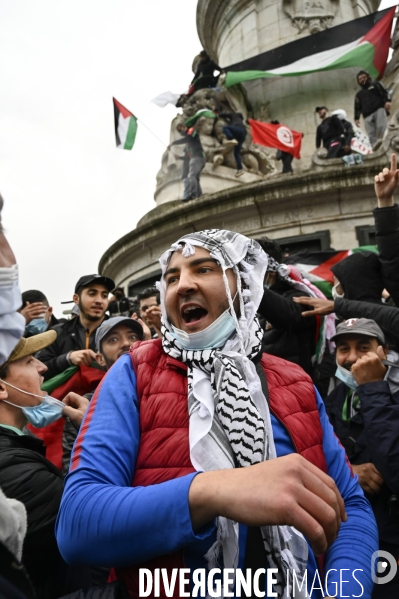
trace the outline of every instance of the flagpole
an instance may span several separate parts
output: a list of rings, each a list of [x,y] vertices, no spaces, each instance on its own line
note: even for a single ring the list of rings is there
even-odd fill
[[[136,117],[138,122],[139,122],[156,138],[165,148],[169,148],[168,147],[153,131],[146,126],[142,120],[137,117]]]

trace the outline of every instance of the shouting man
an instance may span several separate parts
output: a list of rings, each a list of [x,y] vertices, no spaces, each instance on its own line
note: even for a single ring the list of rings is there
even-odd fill
[[[262,331],[255,314],[262,297],[267,257],[257,242],[230,231],[209,230],[184,236],[161,256],[162,279],[160,285],[163,328],[163,338],[135,344],[128,355],[122,356],[110,370],[92,400],[76,443],[57,525],[58,545],[67,562],[115,565],[118,578],[126,580],[132,598],[142,596],[140,573],[145,568],[155,580],[158,568],[165,568],[159,596],[181,597],[178,583],[171,594],[166,588],[179,568],[189,568],[198,593],[198,572],[207,565],[213,573],[223,563],[223,595],[219,580],[214,591],[212,579],[208,578],[210,596],[234,596],[234,574],[247,569],[264,574],[253,580],[255,594],[269,587],[273,573],[274,590],[279,598],[290,596],[293,571],[305,590],[318,574],[316,556],[327,551],[323,572],[329,571],[328,584],[313,593],[313,599],[333,595],[342,567],[357,571],[344,590],[370,598],[372,585],[369,561],[378,544],[374,517],[335,437],[319,397],[310,379],[298,366],[261,352]]]

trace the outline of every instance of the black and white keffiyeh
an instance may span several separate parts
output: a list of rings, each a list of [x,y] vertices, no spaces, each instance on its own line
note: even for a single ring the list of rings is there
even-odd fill
[[[248,466],[276,457],[276,453],[268,405],[263,393],[259,377],[252,359],[261,351],[262,331],[255,314],[263,294],[263,282],[267,264],[267,256],[257,242],[237,233],[224,230],[206,230],[184,236],[160,257],[162,276],[167,269],[172,252],[181,251],[183,256],[188,257],[195,254],[195,246],[206,248],[221,267],[231,313],[236,320],[236,333],[228,339],[223,348],[203,350],[184,350],[173,334],[165,309],[166,283],[162,277],[160,284],[163,330],[163,348],[167,354],[185,363],[188,369],[188,399],[190,456],[192,463],[197,470],[207,471]],[[303,580],[308,556],[308,546],[302,535],[291,526],[265,526],[261,529],[270,568],[278,568],[278,584],[274,586],[279,598],[288,598],[290,594],[287,584],[286,569],[295,570],[298,580]],[[218,520],[217,540],[206,555],[210,567],[215,567],[222,548],[224,568],[238,568],[238,524],[220,516]],[[239,317],[235,313],[226,272],[230,267],[236,275],[240,310]]]

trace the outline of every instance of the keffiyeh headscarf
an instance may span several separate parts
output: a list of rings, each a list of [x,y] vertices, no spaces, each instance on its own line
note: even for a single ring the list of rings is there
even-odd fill
[[[187,258],[195,254],[195,246],[206,248],[221,267],[230,311],[236,321],[236,331],[220,349],[195,350],[184,350],[172,333],[172,327],[165,310],[166,281],[162,278],[159,287],[161,296],[163,344],[164,351],[169,355],[185,363],[188,370],[188,398],[190,455],[192,463],[197,470],[207,471],[248,466],[276,457],[276,453],[268,405],[254,364],[251,360],[261,352],[262,331],[256,316],[256,312],[263,295],[263,282],[267,264],[267,257],[257,242],[234,232],[211,229],[184,236],[160,257],[162,276],[167,269],[172,253],[179,250]],[[280,598],[290,597],[286,577],[287,569],[295,569],[298,579],[302,580],[307,563],[308,547],[302,535],[291,526],[263,526],[261,530],[269,566],[278,569],[278,584],[274,587]],[[224,568],[238,568],[238,523],[219,516],[217,524],[217,540],[206,555],[209,567],[215,567],[222,549]],[[239,317],[235,312],[226,273],[226,269],[232,269],[236,276],[239,302]]]

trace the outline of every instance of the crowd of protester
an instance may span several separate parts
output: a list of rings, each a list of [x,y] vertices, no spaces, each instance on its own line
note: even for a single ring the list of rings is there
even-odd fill
[[[147,596],[184,596],[178,583],[173,595],[167,590],[175,572],[186,567],[188,588],[203,585],[194,572],[220,568],[219,577],[201,587],[206,596],[232,596],[236,582],[224,574],[232,569],[265,569],[257,579],[258,590],[269,588],[269,570],[273,569],[275,597],[308,596],[291,594],[289,572],[293,570],[313,598],[355,596],[390,599],[398,598],[399,576],[373,589],[372,557],[379,548],[399,560],[399,224],[399,207],[393,199],[399,180],[395,154],[390,165],[374,178],[378,207],[373,211],[378,252],[355,252],[333,266],[332,300],[327,297],[284,257],[278,243],[265,237],[255,240],[233,232],[215,229],[189,234],[177,240],[160,258],[162,276],[159,285],[130,298],[111,278],[97,274],[79,276],[71,296],[76,309],[69,319],[57,319],[45,294],[38,290],[19,291],[17,262],[1,229],[0,241],[0,596],[12,599],[143,597],[141,570],[145,570],[155,582],[156,568],[163,568],[162,581]],[[341,570],[356,572],[342,592]],[[324,581],[321,588],[313,583],[317,574]],[[260,596],[255,589],[244,596]]]

